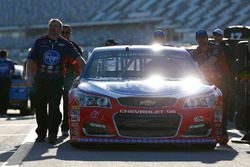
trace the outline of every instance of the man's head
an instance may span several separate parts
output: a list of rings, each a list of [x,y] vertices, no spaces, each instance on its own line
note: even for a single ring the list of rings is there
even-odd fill
[[[207,45],[208,43],[208,35],[206,31],[204,30],[198,30],[198,32],[197,30],[195,34],[196,36],[196,40],[198,44],[198,45],[202,47]]]
[[[58,19],[51,19],[48,24],[48,33],[49,37],[51,37],[53,39],[59,38],[58,37],[60,34],[62,29],[62,25],[63,25],[61,21]]]
[[[7,58],[8,57],[8,53],[7,50],[1,50],[0,53],[0,58]]]
[[[214,39],[216,43],[219,43],[223,41],[223,34],[224,36],[223,30],[222,30],[218,28],[216,29],[212,32],[213,36]]]
[[[62,32],[61,30],[61,35],[65,38],[69,40],[71,35],[71,27],[68,25],[63,25]]]
[[[115,40],[111,39],[109,39],[105,41],[105,46],[112,46],[119,45],[119,42]]]
[[[156,30],[155,32],[154,30],[154,43],[157,43],[163,45],[166,43],[166,35],[164,31],[160,30]]]

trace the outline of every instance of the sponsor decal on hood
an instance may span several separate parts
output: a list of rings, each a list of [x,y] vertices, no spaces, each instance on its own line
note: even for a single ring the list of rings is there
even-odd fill
[[[144,81],[110,81],[106,82],[102,81],[83,81],[78,87],[82,90],[91,93],[104,95],[116,98],[120,97],[133,96],[147,96],[168,97],[173,97],[178,98],[193,95],[199,93],[204,93],[211,92],[213,88],[213,86],[206,85],[202,84],[196,85],[196,91],[191,92],[186,90],[186,86],[180,81],[166,81],[162,84],[157,87],[149,85],[151,84]]]

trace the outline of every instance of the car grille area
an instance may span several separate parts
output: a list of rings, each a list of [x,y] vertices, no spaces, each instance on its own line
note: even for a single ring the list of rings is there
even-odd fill
[[[149,115],[141,114],[129,114],[119,113],[114,116],[114,118],[115,124],[117,129],[120,136],[125,137],[172,137],[176,136],[179,126],[181,122],[181,116],[177,114],[167,114],[163,115],[157,114],[147,114]]]
[[[124,106],[137,107],[158,107],[158,108],[171,106],[175,105],[175,104],[177,100],[176,98],[171,98],[161,97],[163,98],[155,97],[120,97],[122,98],[118,98],[118,102],[122,105]]]

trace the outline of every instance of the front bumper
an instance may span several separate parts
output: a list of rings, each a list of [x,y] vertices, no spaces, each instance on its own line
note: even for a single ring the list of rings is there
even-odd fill
[[[129,138],[123,139],[119,139],[105,138],[107,137],[101,138],[93,137],[91,138],[79,138],[75,140],[76,142],[91,143],[134,143],[151,144],[213,144],[217,143],[216,139],[215,138],[199,139],[135,139]]]

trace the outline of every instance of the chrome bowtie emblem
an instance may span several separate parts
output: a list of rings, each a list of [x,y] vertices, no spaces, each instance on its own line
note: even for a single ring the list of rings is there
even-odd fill
[[[148,106],[155,105],[156,103],[156,101],[148,100],[143,100],[139,102],[139,105]]]

